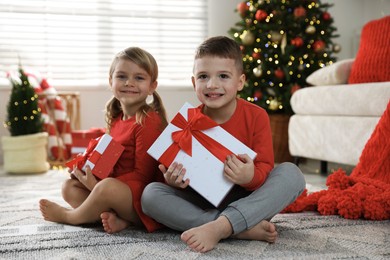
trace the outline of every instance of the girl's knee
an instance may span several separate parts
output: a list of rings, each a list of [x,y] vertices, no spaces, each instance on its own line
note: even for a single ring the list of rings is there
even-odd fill
[[[79,181],[75,179],[66,179],[62,185],[61,192],[62,190],[62,195],[65,201],[69,201],[68,200],[74,193],[75,188],[76,190],[78,183],[79,185]]]
[[[78,181],[75,179],[68,179],[64,181],[62,185],[62,190],[66,190],[71,188],[75,186],[75,184],[76,186]]]
[[[113,196],[118,189],[118,185],[125,184],[113,178],[105,178],[97,183],[93,189],[93,192],[97,195],[103,197]]]

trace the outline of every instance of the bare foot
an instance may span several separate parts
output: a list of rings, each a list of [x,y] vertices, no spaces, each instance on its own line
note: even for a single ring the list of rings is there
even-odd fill
[[[211,250],[217,245],[220,240],[227,238],[231,235],[232,231],[231,225],[227,218],[221,215],[217,220],[210,222],[198,227],[190,229],[182,233],[181,237],[182,241],[186,243],[190,248],[198,252],[202,252],[203,253]]]
[[[243,239],[253,240],[264,241],[271,243],[275,243],[277,236],[277,232],[274,224],[268,221],[264,220],[263,220],[253,227],[234,236],[234,238]]]
[[[119,232],[127,228],[130,224],[129,222],[125,220],[118,217],[115,213],[111,212],[103,212],[100,216],[102,221],[103,227],[106,232],[110,234]]]
[[[45,199],[41,199],[39,202],[41,214],[45,220],[55,222],[62,223],[66,223],[66,212],[70,210],[68,209],[67,209],[51,201]]]

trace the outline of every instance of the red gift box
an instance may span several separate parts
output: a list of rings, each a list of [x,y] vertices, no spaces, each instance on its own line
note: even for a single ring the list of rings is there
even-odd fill
[[[71,156],[72,158],[76,157],[79,153],[84,153],[91,139],[95,139],[101,136],[105,133],[105,129],[103,128],[92,128],[88,130],[74,130],[71,132],[72,140]]]
[[[101,179],[108,177],[111,173],[114,166],[124,150],[124,147],[120,144],[114,141],[112,137],[108,134],[104,134],[104,135],[97,139],[92,139],[89,143],[86,151],[82,154],[77,155],[77,157],[65,164],[67,167],[72,168],[75,166],[80,170],[85,171],[86,165],[90,166],[92,173],[97,177]]]

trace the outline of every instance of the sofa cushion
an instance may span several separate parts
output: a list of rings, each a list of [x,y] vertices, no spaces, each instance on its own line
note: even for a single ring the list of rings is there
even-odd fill
[[[390,81],[390,67],[389,63],[390,57],[390,15],[377,20],[374,20],[368,23],[363,27],[361,36],[359,49],[355,61],[352,66],[350,75],[348,81],[349,84],[357,83]]]
[[[330,65],[322,68],[315,71],[307,77],[306,82],[312,85],[328,85],[347,84],[350,72],[354,59],[344,59],[346,60],[341,60]]]
[[[359,84],[351,84],[308,87],[297,90],[292,96],[290,103],[295,114],[315,115],[319,115],[323,116],[328,115],[351,116],[373,116],[377,117],[381,116],[386,107],[386,106],[390,99],[390,81],[386,82],[382,82]]]

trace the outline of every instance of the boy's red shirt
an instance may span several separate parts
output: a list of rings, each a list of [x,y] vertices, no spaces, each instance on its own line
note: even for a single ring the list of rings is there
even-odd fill
[[[241,185],[244,189],[251,191],[258,189],[265,181],[270,172],[274,166],[274,157],[272,141],[272,136],[268,114],[264,109],[258,106],[237,97],[237,106],[235,111],[231,118],[226,122],[220,125],[220,126],[258,154],[254,160],[255,171],[251,182],[245,185]],[[202,104],[198,108],[203,109],[204,105]]]

